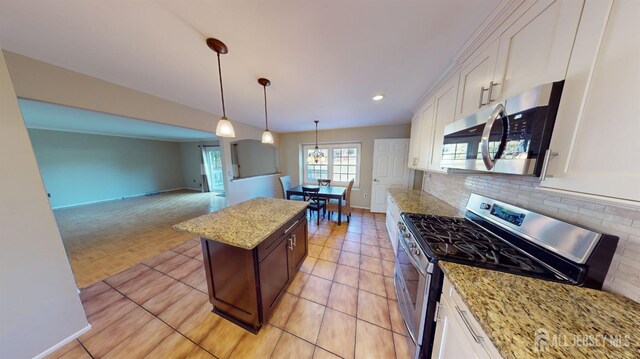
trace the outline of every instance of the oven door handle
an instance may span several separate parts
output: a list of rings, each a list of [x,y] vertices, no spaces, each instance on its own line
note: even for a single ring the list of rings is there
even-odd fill
[[[409,259],[411,263],[415,268],[415,269],[419,271],[422,276],[426,276],[426,270],[422,268],[421,267],[418,263],[412,256],[402,236],[400,236],[399,241],[400,244],[405,254]]]
[[[491,132],[492,127],[495,121],[500,118],[503,118],[503,123],[507,117],[505,108],[502,103],[498,103],[495,108],[485,125],[484,128],[481,139],[481,151],[482,159],[487,169],[487,170],[491,170],[495,166],[496,160],[491,159],[489,148],[489,139]],[[502,148],[505,144],[505,136],[502,137],[500,147],[498,148]]]

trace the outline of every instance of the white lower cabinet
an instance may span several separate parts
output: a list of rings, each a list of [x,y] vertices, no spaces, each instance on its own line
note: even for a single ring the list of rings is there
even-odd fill
[[[478,323],[475,319],[462,299],[451,284],[449,280],[445,277],[441,296],[436,314],[436,329],[434,339],[432,358],[443,359],[476,358],[501,358],[500,354],[487,337]]]
[[[397,252],[398,238],[398,221],[400,221],[400,209],[391,195],[387,193],[386,225],[390,240],[395,254]]]

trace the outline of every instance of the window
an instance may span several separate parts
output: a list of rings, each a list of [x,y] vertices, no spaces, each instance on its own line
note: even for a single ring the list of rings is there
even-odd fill
[[[332,185],[346,186],[352,178],[355,180],[354,187],[359,187],[360,161],[361,145],[358,143],[345,143],[343,144],[328,144],[318,145],[319,149],[324,155],[316,164],[314,160],[310,155],[315,150],[315,145],[304,145],[302,154],[304,163],[304,184],[317,184],[317,179],[332,179]]]

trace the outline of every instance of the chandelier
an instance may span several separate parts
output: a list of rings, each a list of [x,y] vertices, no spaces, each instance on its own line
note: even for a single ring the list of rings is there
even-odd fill
[[[309,161],[313,160],[314,163],[318,163],[325,156],[323,152],[319,150],[318,145],[318,125],[319,121],[318,120],[314,120],[315,124],[315,135],[316,139],[315,143],[315,147],[314,151],[309,154]]]

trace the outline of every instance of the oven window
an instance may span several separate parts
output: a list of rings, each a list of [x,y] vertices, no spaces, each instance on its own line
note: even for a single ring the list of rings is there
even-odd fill
[[[416,309],[417,302],[418,296],[418,287],[421,274],[414,266],[411,261],[407,254],[404,250],[402,245],[398,245],[398,266],[401,271],[401,276],[404,281],[404,283],[410,297],[411,308],[414,312]]]

